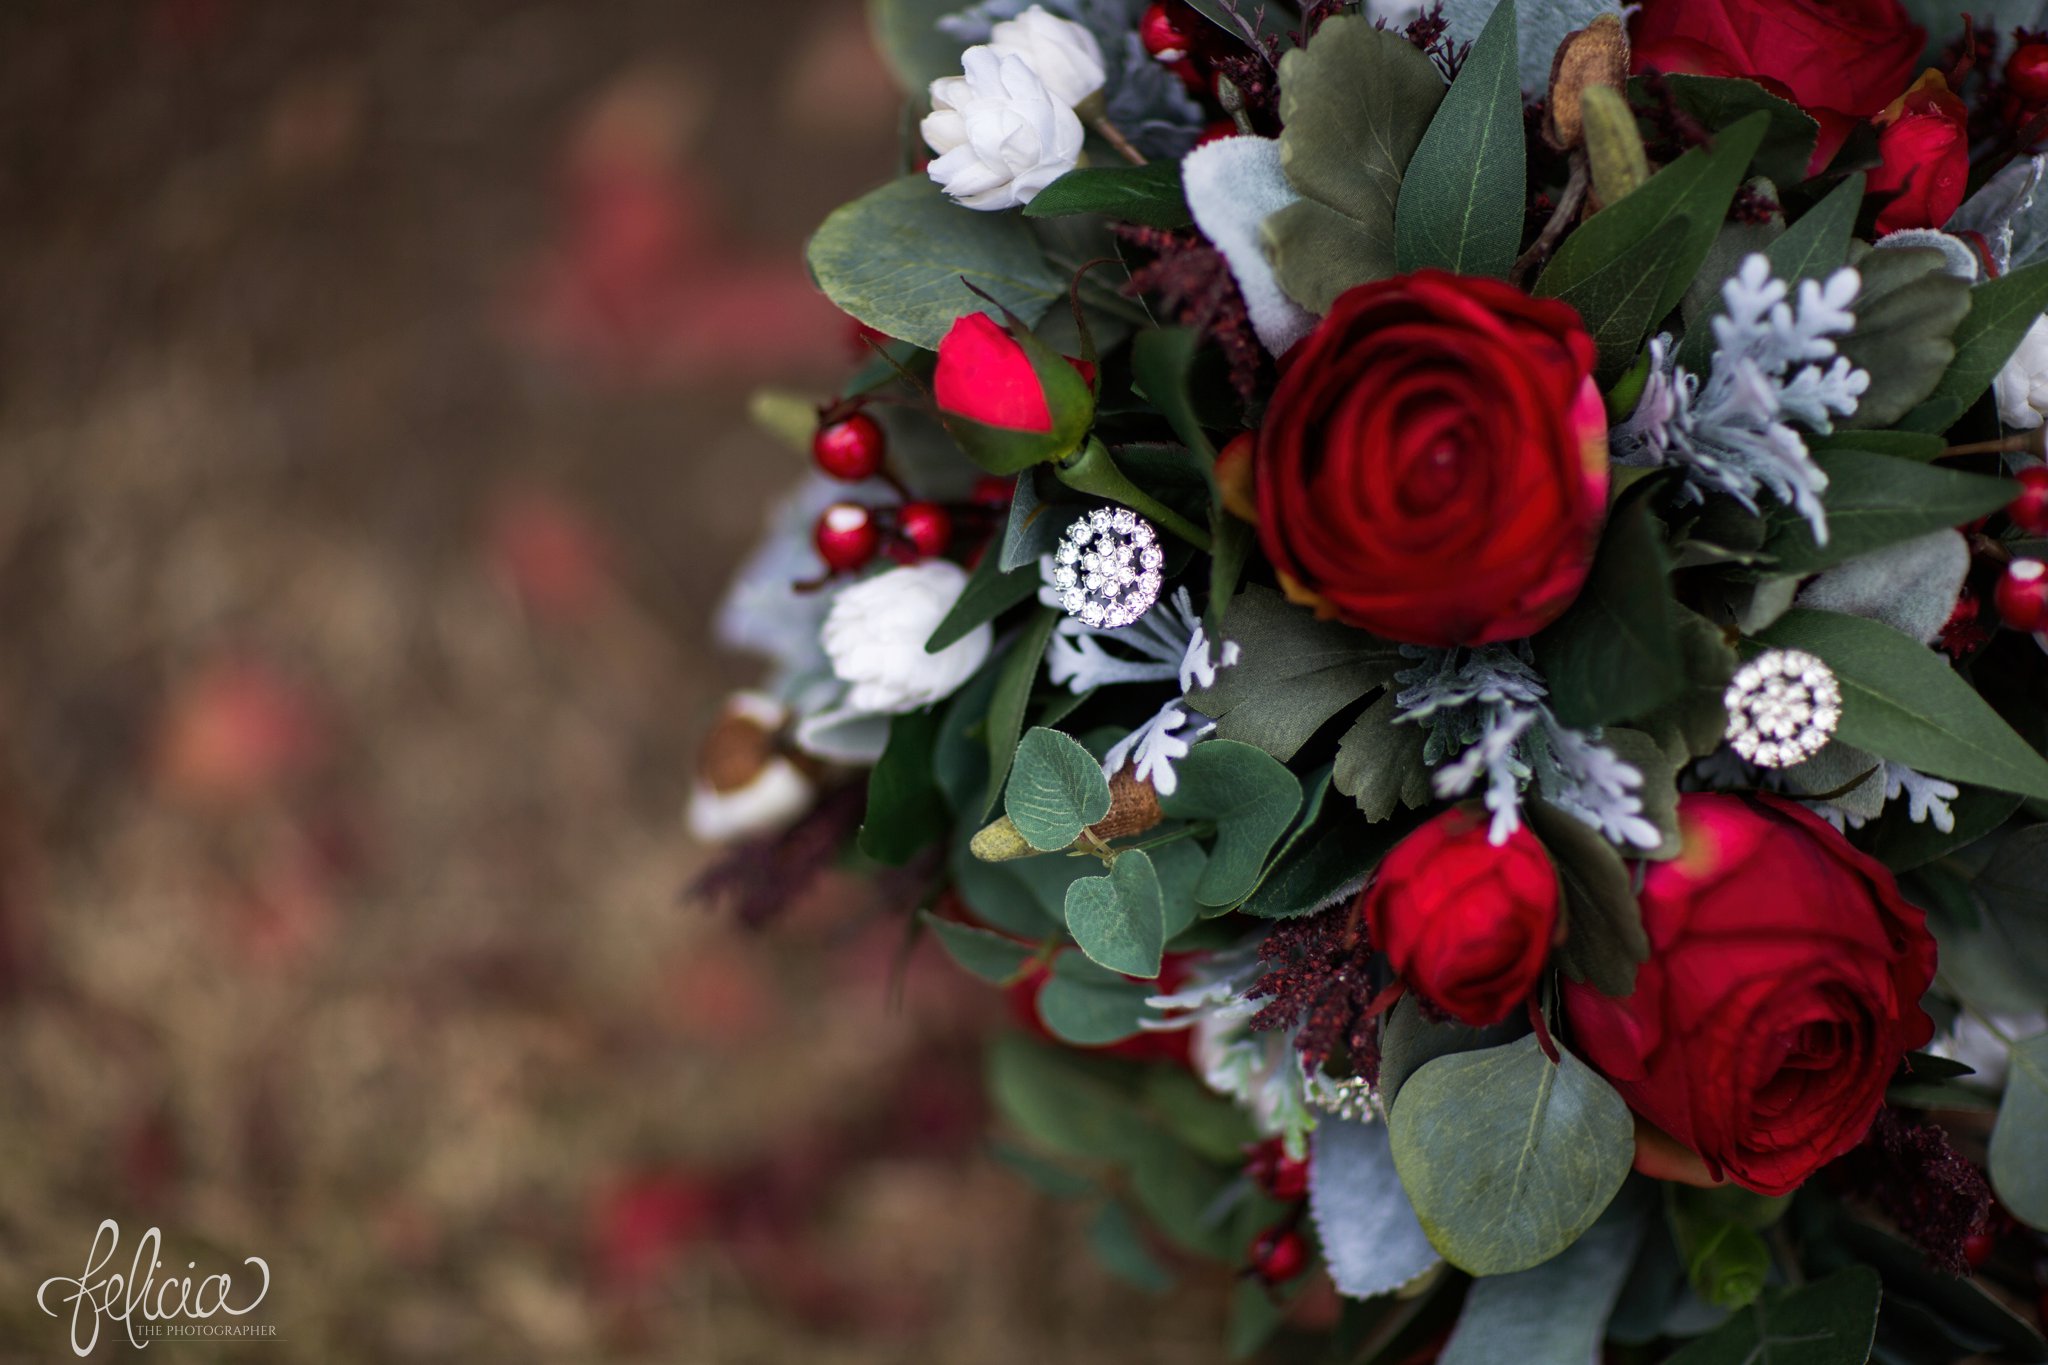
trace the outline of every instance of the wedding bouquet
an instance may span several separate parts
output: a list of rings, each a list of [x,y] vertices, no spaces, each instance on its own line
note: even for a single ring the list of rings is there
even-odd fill
[[[857,864],[967,971],[1009,992],[1021,1022],[987,1060],[1010,1162],[1054,1195],[1089,1202],[1104,1263],[1145,1288],[1200,1256],[1238,1266],[1231,1347],[1252,1352],[1324,1275],[1345,1302],[1334,1330],[1346,1361],[2040,1361],[2048,1208],[2048,214],[2048,31],[1891,0],[1450,0],[1430,8],[1209,0],[872,0],[876,34],[909,94],[903,175],[828,217],[808,249],[817,285],[858,324],[867,359],[829,401],[765,392],[756,413],[815,460],[723,608],[722,636],[772,669],[715,727],[691,815],[699,835],[736,841],[703,884],[758,922],[828,865]]]

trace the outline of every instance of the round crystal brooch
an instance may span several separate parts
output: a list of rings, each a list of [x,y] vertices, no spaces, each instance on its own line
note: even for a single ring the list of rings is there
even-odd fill
[[[1757,656],[1735,674],[1723,697],[1728,716],[1726,738],[1743,759],[1766,768],[1787,768],[1814,757],[1840,725],[1841,693],[1836,677],[1822,660],[1804,651],[1774,648]]]
[[[1052,583],[1066,612],[1093,628],[1116,629],[1135,623],[1156,602],[1161,588],[1164,555],[1153,527],[1130,509],[1099,507],[1069,527],[1056,549]]]

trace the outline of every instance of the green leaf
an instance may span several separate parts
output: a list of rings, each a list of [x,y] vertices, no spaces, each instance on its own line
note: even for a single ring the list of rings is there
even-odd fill
[[[1633,993],[1637,969],[1650,957],[1650,946],[1627,867],[1612,844],[1581,820],[1533,799],[1524,805],[1524,815],[1557,868],[1565,907],[1565,939],[1558,951],[1558,963],[1573,980],[1590,984],[1607,996],[1625,997]]]
[[[1900,431],[1851,430],[1822,434],[1807,434],[1804,439],[1810,452],[1816,453],[1834,450],[1854,450],[1924,463],[1939,457],[1947,448],[1947,441],[1938,434]]]
[[[1068,172],[1039,192],[1023,209],[1026,217],[1057,217],[1081,214],[1096,214],[1162,229],[1175,229],[1193,222],[1181,188],[1179,162],[1162,160],[1139,166],[1084,167]]]
[[[1862,286],[1851,308],[1857,326],[1837,343],[1841,354],[1870,373],[1873,382],[1859,400],[1857,412],[1841,424],[1854,429],[1891,427],[1933,392],[1954,359],[1958,325],[1972,308],[1972,292],[1967,282],[1948,274],[1940,252],[1916,248],[1870,249],[1859,244],[1851,249],[1850,263],[1859,270]]]
[[[1152,1253],[1131,1216],[1120,1203],[1108,1202],[1101,1207],[1089,1226],[1087,1235],[1090,1249],[1100,1264],[1114,1276],[1142,1292],[1153,1295],[1165,1294],[1175,1283],[1173,1274]]]
[[[1768,1295],[1706,1336],[1698,1338],[1670,1358],[1666,1365],[1836,1365],[1863,1365],[1870,1358],[1882,1289],[1877,1272],[1869,1267],[1857,1264],[1798,1290]]]
[[[936,938],[956,965],[984,982],[995,985],[1004,985],[1014,978],[1034,954],[1034,946],[989,931],[920,912],[919,920]]]
[[[1294,605],[1269,587],[1248,586],[1230,607],[1228,639],[1240,645],[1240,661],[1218,671],[1214,685],[1189,693],[1190,705],[1219,721],[1218,736],[1258,746],[1282,761],[1290,760],[1327,720],[1409,664],[1395,646],[1335,621],[1317,621],[1310,610]]]
[[[1954,829],[1944,833],[1930,821],[1913,822],[1908,801],[1888,802],[1880,819],[1865,826],[1859,841],[1895,873],[1911,870],[1944,857],[1991,833],[2011,817],[2021,803],[2018,795],[1966,786],[1949,805],[1954,817]]]
[[[1038,1015],[1048,1030],[1064,1042],[1085,1047],[1113,1044],[1140,1033],[1139,1021],[1152,1015],[1145,1001],[1153,992],[1153,987],[1132,981],[1076,952],[1062,952],[1054,959],[1050,976],[1037,996]],[[1070,902],[1074,888],[1091,885],[1091,879],[1074,882],[1069,889]]]
[[[866,811],[858,837],[859,850],[875,861],[901,867],[923,848],[944,838],[949,825],[947,805],[935,779],[933,757],[942,718],[935,708],[892,717],[885,750],[869,774]]]
[[[979,811],[983,819],[993,812],[1003,791],[1015,757],[1032,688],[1054,628],[1061,613],[1055,608],[1043,607],[1023,629],[999,666],[984,725],[989,763],[987,786]]]
[[[1989,1172],[1999,1199],[2021,1220],[2038,1229],[2048,1230],[2048,1033],[2019,1041],[2011,1051],[2007,1087],[1990,1143]]]
[[[1763,249],[1775,277],[1794,285],[1803,279],[1822,279],[1845,264],[1855,222],[1863,201],[1865,178],[1860,171],[1849,176]],[[1725,302],[1720,298],[1717,282],[1714,307],[1691,320],[1673,361],[1698,374],[1707,373],[1715,346],[1711,319],[1725,313]],[[1672,76],[1670,81],[1703,79]],[[1729,84],[1750,85],[1737,80]]]
[[[1956,354],[1927,400],[1904,417],[1900,424],[1910,430],[1930,432],[1945,430],[1976,401],[2018,347],[2030,327],[2048,308],[2048,262],[2039,262],[1969,289],[1969,310],[1952,332]]]
[[[1396,212],[1396,264],[1402,272],[1434,267],[1461,274],[1507,277],[1519,252],[1525,204],[1525,161],[1523,106],[1518,70],[1518,35],[1515,0],[1501,0],[1473,45],[1409,163],[1401,183]]]
[[[1359,829],[1357,815],[1345,811],[1296,836],[1238,909],[1245,914],[1268,919],[1294,918],[1323,909],[1372,871],[1411,826],[1409,821],[1385,821]]]
[[[1235,1178],[1235,1170],[1224,1170],[1162,1133],[1144,1159],[1130,1164],[1130,1182],[1139,1203],[1154,1225],[1178,1246],[1195,1255],[1212,1260],[1234,1259],[1244,1248],[1231,1236],[1230,1229],[1215,1217],[1216,1208]],[[1230,1167],[1241,1169],[1243,1155],[1241,1151]]]
[[[1966,1004],[1985,1013],[2024,1013],[2048,1008],[2048,825],[2030,825],[2001,836],[1974,878],[1966,883],[1950,869],[1939,866],[1926,868],[1908,883],[1918,892],[1914,899],[1928,909],[1928,926],[1939,944],[1939,971],[1943,982]]]
[[[1131,361],[1133,381],[1144,397],[1165,416],[1179,439],[1207,465],[1215,463],[1215,450],[1193,406],[1187,383],[1200,345],[1200,335],[1187,328],[1159,328],[1141,332],[1133,339]]]
[[[988,1091],[1000,1115],[1019,1132],[1045,1151],[1094,1163],[1116,1163],[1148,1154],[1157,1136],[1128,1090],[1130,1068],[1108,1059],[1078,1054],[1069,1049],[1035,1042],[1017,1033],[1000,1034],[987,1049]]]
[[[808,247],[809,268],[823,291],[846,313],[888,335],[933,351],[957,317],[980,310],[1000,319],[1000,304],[1032,324],[1067,293],[1067,275],[1050,264],[1028,225],[1017,215],[969,211],[950,201],[926,175],[916,173],[897,180],[834,211],[817,230]],[[969,282],[987,292],[994,304],[980,298],[967,288]]]
[[[1635,856],[1650,860],[1662,861],[1677,857],[1681,850],[1676,811],[1678,798],[1677,774],[1683,760],[1672,755],[1651,734],[1632,728],[1608,727],[1600,740],[1615,756],[1638,771],[1643,777],[1642,786],[1635,793],[1642,803],[1641,817],[1656,827],[1665,837],[1657,848],[1636,851]]]
[[[1032,597],[1042,582],[1036,562],[1009,572],[1002,572],[997,554],[984,554],[971,572],[959,597],[925,644],[926,653],[937,654],[962,639],[979,626],[992,621],[1006,611]]]
[[[1236,1168],[1242,1165],[1245,1148],[1258,1139],[1247,1112],[1232,1101],[1212,1091],[1188,1071],[1178,1068],[1147,1068],[1143,1079],[1142,1100],[1163,1126],[1178,1141],[1207,1160]]]
[[[1150,857],[1141,850],[1130,850],[1118,854],[1108,875],[1075,881],[1067,890],[1065,914],[1069,931],[1090,959],[1111,971],[1144,979],[1156,978],[1160,969],[1165,935],[1160,881]]]
[[[1517,1021],[1477,1029],[1448,1017],[1436,1022],[1426,1017],[1413,994],[1404,994],[1387,1014],[1380,1038],[1381,1060],[1379,1088],[1383,1105],[1391,1112],[1407,1080],[1424,1065],[1440,1057],[1491,1049],[1509,1042],[1521,1024]]]
[[[1005,811],[1032,847],[1048,852],[1068,848],[1086,827],[1106,817],[1111,804],[1110,786],[1095,758],[1079,742],[1059,731],[1039,726],[1026,733],[1019,744],[1006,792]]]
[[[1345,15],[1326,20],[1308,46],[1285,54],[1280,65],[1281,159],[1288,181],[1305,198],[1266,219],[1261,232],[1282,288],[1305,307],[1322,314],[1344,289],[1396,273],[1396,214],[1402,176],[1446,91],[1441,75],[1420,50],[1393,31],[1381,31],[1363,16]]]
[[[1610,383],[1634,362],[1643,339],[1659,316],[1665,288],[1690,241],[1690,219],[1680,215],[1663,224],[1659,232],[1625,244],[1609,260],[1575,279],[1557,282],[1553,296],[1578,311],[1595,343],[1597,355],[1596,376]],[[1546,277],[1537,286],[1538,295],[1546,294]]]
[[[963,44],[938,28],[938,21],[960,8],[953,0],[872,0],[868,8],[875,43],[903,91],[914,99],[923,99],[931,82],[941,77],[960,75]]]
[[[1423,756],[1428,733],[1422,725],[1397,723],[1399,709],[1394,691],[1389,688],[1367,708],[1340,739],[1332,780],[1338,791],[1353,798],[1368,820],[1376,823],[1388,820],[1399,806],[1413,811],[1429,804],[1432,799],[1430,769]]]
[[[1794,608],[1755,638],[1766,644],[1806,650],[1822,659],[1838,677],[1843,695],[1843,714],[1836,736],[1840,741],[1935,776],[2048,799],[2048,762],[2015,733],[1940,656],[1908,637],[1880,623],[1836,613]]]
[[[1545,297],[1566,297],[1580,292],[1592,276],[1624,268],[1622,259],[1643,242],[1667,233],[1683,241],[1649,315],[1654,319],[1663,316],[1678,304],[1713,245],[1750,162],[1769,127],[1769,115],[1759,112],[1738,121],[1716,138],[1712,146],[1691,149],[1618,202],[1607,206],[1572,233],[1538,279],[1535,294]]]
[[[1678,607],[1669,587],[1669,566],[1658,523],[1649,510],[1647,498],[1626,499],[1611,517],[1585,584],[1569,611],[1535,638],[1536,661],[1551,686],[1551,705],[1560,722],[1582,729],[1625,720],[1665,705],[1679,694],[1687,683],[1677,639]]]
[[[2011,481],[1854,450],[1817,451],[1813,460],[1829,478],[1824,497],[1829,535],[1826,545],[1816,544],[1807,519],[1791,509],[1776,507],[1766,517],[1768,533],[1763,549],[1776,558],[1775,572],[1804,575],[1940,529],[1962,525],[2004,507],[2013,498]]]
[[[1762,86],[1751,80],[1672,73],[1661,78],[1676,105],[1697,120],[1706,130],[1717,133],[1759,110],[1767,115],[1769,125],[1752,161],[1757,172],[1784,188],[1803,183],[1819,132],[1817,121],[1797,106],[1766,91]],[[1646,93],[1642,79],[1631,81],[1632,93]]]
[[[1678,610],[1677,637],[1685,686],[1672,701],[1637,718],[1642,730],[1652,736],[1671,759],[1679,763],[1714,752],[1723,741],[1726,727],[1725,688],[1737,667],[1737,655],[1728,645],[1720,627],[1683,606]]]
[[[1424,1229],[1448,1261],[1474,1275],[1508,1274],[1538,1265],[1570,1246],[1596,1221],[1623,1185],[1634,1157],[1634,1123],[1627,1106],[1608,1083],[1567,1051],[1553,1066],[1531,1035],[1508,1045],[1431,1060],[1407,1080],[1389,1119],[1395,1164]]]
[[[1737,1187],[1733,1195],[1724,1190],[1704,1190],[1670,1184],[1666,1187],[1670,1226],[1693,1289],[1705,1302],[1730,1311],[1746,1308],[1761,1295],[1772,1267],[1771,1253],[1759,1233],[1759,1203],[1770,1205],[1766,1227],[1783,1208],[1782,1201],[1763,1199]]]
[[[1174,794],[1161,799],[1162,810],[1172,818],[1214,821],[1217,831],[1214,847],[1195,890],[1197,902],[1209,906],[1235,905],[1257,885],[1268,853],[1292,822],[1301,805],[1302,793],[1297,779],[1275,758],[1252,745],[1213,738],[1196,744],[1176,766],[1178,784]]]

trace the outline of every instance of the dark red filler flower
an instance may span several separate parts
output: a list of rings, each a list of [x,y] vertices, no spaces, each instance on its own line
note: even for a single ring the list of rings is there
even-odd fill
[[[1541,976],[1558,925],[1560,894],[1557,874],[1537,837],[1523,826],[1498,848],[1489,842],[1486,818],[1464,808],[1443,812],[1403,840],[1386,858],[1362,901],[1371,937],[1397,975],[1418,995],[1464,1023],[1480,1028],[1500,1022],[1527,998]]]
[[[1857,123],[1878,113],[1906,90],[1925,44],[1925,35],[1897,0],[1646,0],[1631,26],[1635,70],[1747,78],[1798,104],[1821,125],[1809,174],[1825,169]]]
[[[1764,1195],[1783,1195],[1864,1139],[1903,1054],[1928,1042],[1933,1026],[1918,1002],[1934,976],[1936,949],[1920,911],[1901,899],[1890,872],[1805,808],[1778,798],[1703,794],[1682,797],[1678,812],[1684,846],[1676,860],[1649,865],[1639,900],[1652,951],[1630,996],[1616,999],[1567,980],[1562,993],[1574,1044],[1616,1087],[1633,1110],[1700,1155],[1710,1169]]]
[[[1427,271],[1359,286],[1340,295],[1316,330],[1293,349],[1259,435],[1255,474],[1261,542],[1292,597],[1388,639],[1435,646],[1473,645],[1530,635],[1557,618],[1577,595],[1590,566],[1608,488],[1605,408],[1593,379],[1594,345],[1571,306],[1534,299],[1499,281]]]

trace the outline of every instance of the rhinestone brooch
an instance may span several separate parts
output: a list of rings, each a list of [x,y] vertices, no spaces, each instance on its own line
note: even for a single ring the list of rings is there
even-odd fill
[[[1804,651],[1771,648],[1738,670],[1726,691],[1724,701],[1728,715],[1727,740],[1743,759],[1766,768],[1788,768],[1813,757],[1828,741],[1840,724],[1841,694],[1837,678],[1822,660]]]
[[[1068,528],[1057,548],[1052,582],[1065,611],[1092,628],[1115,629],[1135,623],[1156,602],[1162,585],[1164,555],[1153,527],[1130,509],[1097,508]]]

